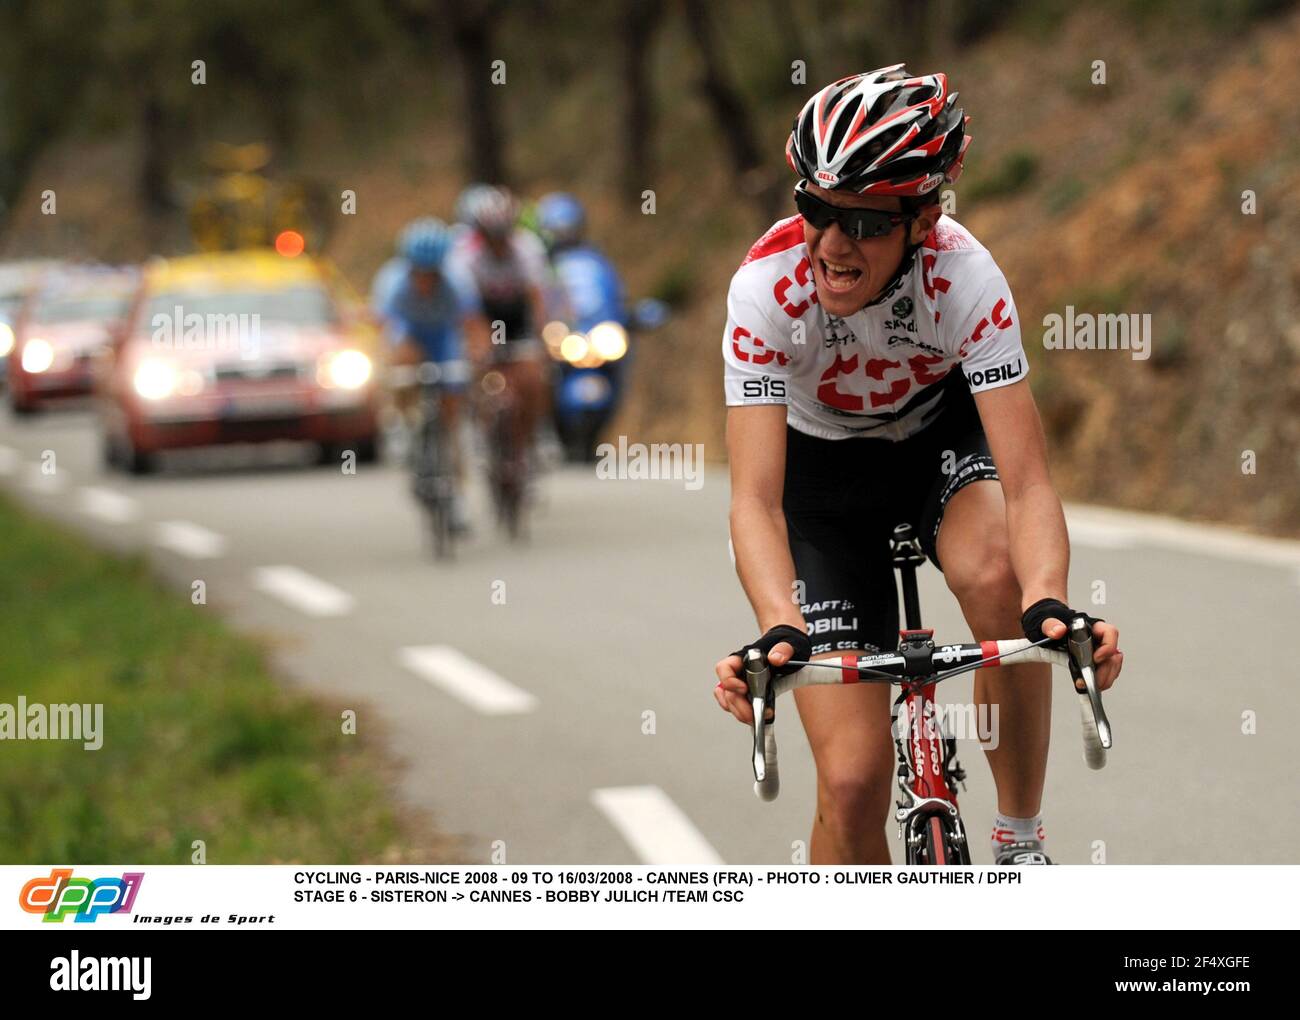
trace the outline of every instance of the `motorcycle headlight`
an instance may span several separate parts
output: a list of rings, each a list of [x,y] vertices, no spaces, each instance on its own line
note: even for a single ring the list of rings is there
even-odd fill
[[[318,381],[325,387],[349,390],[359,389],[369,381],[373,370],[370,358],[361,351],[349,349],[334,353],[324,358],[318,369]]]
[[[176,390],[178,378],[176,370],[170,363],[157,360],[145,360],[138,365],[133,378],[133,385],[137,394],[145,400],[160,400],[172,395]]]
[[[594,352],[606,361],[615,361],[627,354],[628,344],[626,331],[618,322],[606,321],[596,325],[588,332],[588,339]]]
[[[5,357],[12,351],[14,344],[14,334],[11,326],[7,322],[0,321],[0,357]]]
[[[564,340],[570,332],[566,324],[559,321],[551,321],[544,326],[541,332],[542,338],[548,353],[553,359],[564,360],[561,348]]]
[[[564,360],[574,365],[578,365],[588,357],[590,350],[590,345],[586,337],[578,333],[569,333],[560,344],[560,353]]]
[[[38,374],[44,372],[50,368],[54,360],[54,351],[52,346],[48,341],[38,338],[32,338],[24,344],[21,357],[21,364],[24,371],[33,374]]]

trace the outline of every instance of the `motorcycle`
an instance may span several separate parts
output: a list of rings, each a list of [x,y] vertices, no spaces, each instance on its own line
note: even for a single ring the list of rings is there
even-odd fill
[[[554,363],[552,403],[555,429],[570,462],[594,462],[599,435],[617,410],[625,389],[630,363],[630,336],[660,328],[669,318],[668,306],[659,300],[643,298],[628,315],[625,311],[621,283],[607,260],[593,249],[581,247],[566,251],[555,258],[556,273],[571,322],[551,321],[542,331],[543,342]]]

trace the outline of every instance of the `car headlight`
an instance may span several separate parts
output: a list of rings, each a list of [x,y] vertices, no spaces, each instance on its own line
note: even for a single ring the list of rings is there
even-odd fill
[[[318,380],[324,387],[351,390],[359,389],[370,380],[372,373],[372,364],[370,358],[361,351],[348,349],[334,353],[324,358],[318,368]]]
[[[0,321],[0,357],[5,357],[12,351],[14,344],[14,334],[12,328],[8,323]]]
[[[170,363],[156,360],[147,360],[140,363],[135,372],[133,379],[133,386],[138,395],[147,400],[157,400],[166,398],[176,390],[178,378],[176,370]]]
[[[24,371],[33,374],[39,374],[49,369],[54,361],[54,351],[52,346],[48,341],[38,338],[34,338],[27,341],[23,346],[21,358],[21,364]]]
[[[611,320],[595,325],[588,333],[588,339],[595,353],[606,361],[614,361],[620,359],[627,353],[628,347],[626,330],[618,323]]]

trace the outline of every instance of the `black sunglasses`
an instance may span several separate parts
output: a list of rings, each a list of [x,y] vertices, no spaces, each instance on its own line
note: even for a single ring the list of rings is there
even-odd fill
[[[823,230],[836,222],[846,235],[856,240],[888,236],[898,225],[907,223],[916,218],[907,214],[864,208],[845,208],[827,203],[807,191],[807,181],[799,181],[794,190],[796,206],[801,216],[817,230]]]

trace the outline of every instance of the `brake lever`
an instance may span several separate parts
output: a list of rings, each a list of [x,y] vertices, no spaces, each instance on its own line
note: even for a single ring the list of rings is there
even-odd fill
[[[1085,763],[1092,769],[1099,770],[1106,765],[1106,752],[1112,745],[1111,729],[1102,702],[1100,689],[1097,684],[1093,654],[1092,635],[1087,619],[1081,615],[1072,621],[1067,639],[1071,675],[1079,698],[1083,730]]]
[[[767,708],[775,702],[776,694],[774,679],[765,657],[761,651],[751,648],[745,656],[743,665],[751,707],[754,716],[752,765],[755,779],[755,794],[764,800],[774,800],[779,791],[779,778],[776,767],[776,752],[774,728],[769,728],[766,718]]]

